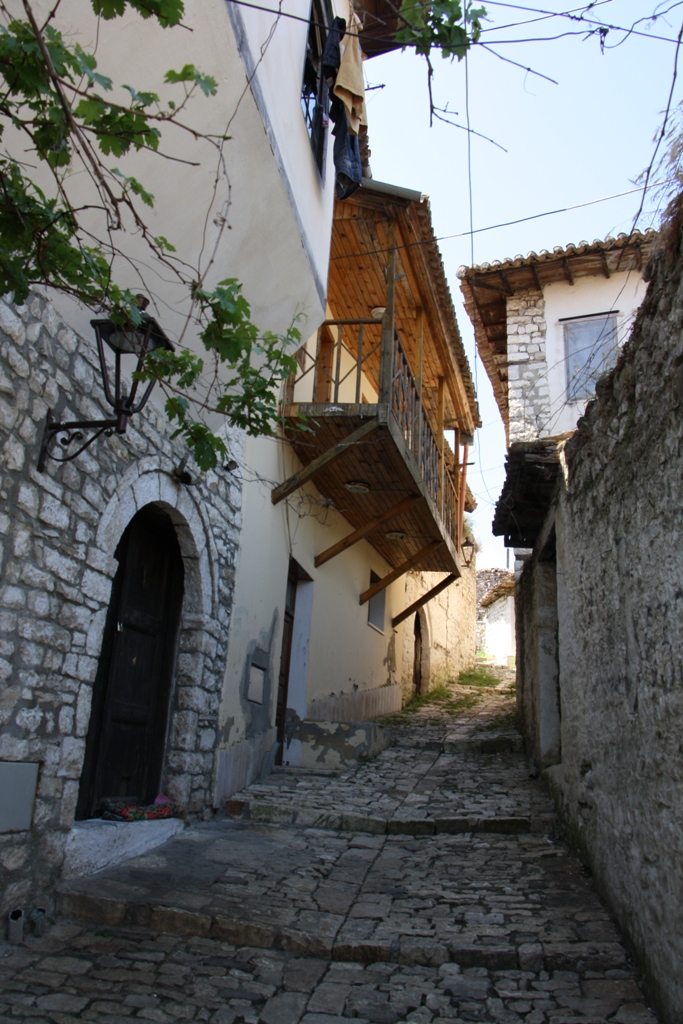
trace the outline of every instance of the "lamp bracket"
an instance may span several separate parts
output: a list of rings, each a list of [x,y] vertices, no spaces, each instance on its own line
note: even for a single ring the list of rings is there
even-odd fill
[[[73,460],[85,450],[98,438],[103,434],[111,437],[119,424],[118,419],[72,421],[60,422],[53,417],[52,412],[48,411],[42,439],[37,467],[39,472],[43,472],[48,458],[61,463]],[[74,444],[78,444],[77,450],[66,453],[67,450]],[[84,431],[94,431],[91,436],[84,440]]]

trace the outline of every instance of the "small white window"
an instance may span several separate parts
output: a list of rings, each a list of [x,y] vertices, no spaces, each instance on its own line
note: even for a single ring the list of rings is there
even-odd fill
[[[248,701],[259,704],[263,704],[263,700],[265,683],[265,670],[253,664],[251,664],[249,682],[247,696]]]
[[[384,634],[385,606],[386,589],[382,589],[368,601],[368,624]],[[370,577],[370,586],[372,586],[380,580],[380,577],[371,570]]]
[[[567,372],[567,396],[569,401],[582,401],[594,395],[596,379],[613,363],[617,348],[617,323],[615,311],[586,317],[563,320]]]

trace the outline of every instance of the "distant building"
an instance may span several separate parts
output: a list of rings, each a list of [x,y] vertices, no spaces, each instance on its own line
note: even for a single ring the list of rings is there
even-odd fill
[[[594,391],[597,377],[615,362],[620,346],[625,342],[645,293],[644,269],[657,234],[649,232],[575,245],[458,269],[467,312],[473,324],[478,351],[486,368],[504,424],[508,444],[572,431]]]
[[[516,650],[515,627],[514,573],[503,569],[490,569],[477,572],[477,652],[495,664],[513,667]]]

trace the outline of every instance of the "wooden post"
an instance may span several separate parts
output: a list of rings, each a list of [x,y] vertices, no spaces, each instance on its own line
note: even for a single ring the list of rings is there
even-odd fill
[[[463,525],[466,495],[466,486],[467,464],[469,449],[469,445],[463,445],[463,456],[462,471],[460,481],[459,508],[458,509],[458,557],[460,558],[463,536]]]
[[[438,436],[437,440],[439,451],[439,498],[438,505],[440,514],[443,518],[445,471],[444,405],[445,379],[439,375],[437,396],[438,404],[438,413],[437,428]]]
[[[382,323],[379,400],[380,404],[390,404],[393,370],[393,361],[395,326],[395,270],[396,260],[395,237],[396,230],[394,220],[389,224],[388,237],[388,246],[389,252],[387,266],[387,275],[385,305],[385,311]]]
[[[339,390],[341,365],[342,343],[343,329],[340,325],[338,329],[335,373],[334,390],[334,396],[333,400],[336,404],[339,399]]]
[[[320,370],[321,346],[322,340],[322,327],[320,327],[317,333],[315,359],[315,365],[313,373],[313,388],[312,401],[316,402],[317,398]]]
[[[416,326],[418,341],[418,380],[416,385],[418,397],[417,410],[418,425],[417,430],[417,451],[418,465],[421,465],[423,422],[423,359],[424,337],[424,317],[422,307],[417,307],[417,322]]]
[[[361,322],[359,328],[357,350],[357,360],[356,383],[355,404],[359,405],[361,401],[361,383],[362,361],[364,326]]]

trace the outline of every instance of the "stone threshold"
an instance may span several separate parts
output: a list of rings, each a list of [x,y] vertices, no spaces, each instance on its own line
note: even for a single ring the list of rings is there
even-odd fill
[[[422,936],[409,937],[405,936],[380,941],[343,939],[343,917],[336,927],[317,934],[284,925],[276,925],[264,920],[246,921],[244,911],[235,917],[191,911],[175,907],[115,899],[72,891],[66,886],[58,894],[58,911],[64,917],[107,927],[139,928],[177,935],[214,939],[240,946],[275,950],[337,962],[377,963],[383,962],[409,966],[437,966],[449,962],[456,963],[462,968],[483,968],[488,970],[559,971],[586,972],[624,969],[628,961],[624,948],[618,942],[589,942],[507,943],[458,941],[457,937],[448,942],[436,942]]]

